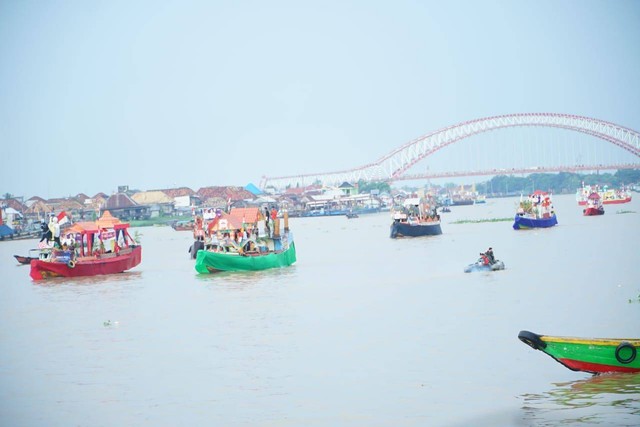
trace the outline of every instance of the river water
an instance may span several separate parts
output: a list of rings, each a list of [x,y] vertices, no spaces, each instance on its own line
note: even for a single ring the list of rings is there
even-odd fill
[[[18,265],[12,257],[35,246],[36,240],[0,242],[0,425],[15,426],[443,426],[640,426],[640,375],[608,375],[597,377],[569,370],[542,353],[526,346],[516,338],[522,328],[541,334],[589,337],[640,337],[640,197],[625,205],[607,205],[604,217],[583,217],[572,195],[554,197],[559,225],[545,230],[513,231],[511,222],[452,223],[456,221],[512,217],[518,199],[490,199],[483,205],[452,207],[452,213],[442,213],[442,236],[397,240],[389,239],[389,213],[364,215],[352,220],[345,217],[293,218],[289,222],[295,236],[299,262],[289,268],[259,272],[198,276],[189,257],[190,234],[165,227],[139,228],[144,261],[132,271],[114,276],[32,282],[27,267]],[[503,272],[465,274],[462,270],[490,245],[507,267]]]

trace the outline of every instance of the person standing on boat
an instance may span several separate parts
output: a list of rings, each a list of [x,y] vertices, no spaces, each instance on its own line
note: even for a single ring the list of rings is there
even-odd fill
[[[40,241],[41,242],[45,242],[48,246],[49,240],[53,239],[52,238],[52,234],[47,223],[43,220],[41,224],[41,228],[42,234]]]
[[[495,259],[492,247],[489,247],[489,248],[485,253],[488,259],[490,264],[494,264],[495,263]]]
[[[264,208],[264,213],[265,229],[265,233],[268,238],[270,235],[270,228],[269,221],[270,217],[268,208],[266,205]]]
[[[54,216],[53,216],[50,221],[49,226],[53,240],[54,240],[54,245],[57,244],[59,248],[62,248],[62,244],[60,240],[60,227],[58,223],[58,218]]]

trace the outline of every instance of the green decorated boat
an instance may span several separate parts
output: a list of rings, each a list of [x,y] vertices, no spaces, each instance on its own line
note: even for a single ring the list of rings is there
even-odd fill
[[[524,330],[517,335],[520,340],[534,349],[544,352],[569,369],[576,371],[582,371],[597,374],[613,372],[627,373],[634,372],[640,372],[640,360],[637,356],[637,350],[640,345],[640,339],[618,338],[589,338],[561,337],[541,335]]]
[[[269,237],[245,240],[239,245],[232,243],[223,244],[207,250],[197,250],[195,268],[198,273],[205,274],[226,271],[253,271],[285,267],[289,266],[296,262],[296,253],[295,244],[290,233],[277,237]]]

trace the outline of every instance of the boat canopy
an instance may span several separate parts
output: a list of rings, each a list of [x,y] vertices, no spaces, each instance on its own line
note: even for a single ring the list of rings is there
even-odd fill
[[[404,200],[403,205],[405,207],[413,206],[417,206],[420,205],[420,198],[408,198]]]
[[[532,194],[533,195],[537,195],[535,196],[541,195],[539,196],[544,196],[548,195],[548,193],[544,191],[539,190],[535,190]]]
[[[111,215],[109,211],[105,211],[101,217],[98,220],[90,222],[76,222],[64,232],[69,233],[74,233],[89,234],[96,233],[105,228],[112,228],[116,230],[126,229],[130,224],[122,222],[117,218]]]

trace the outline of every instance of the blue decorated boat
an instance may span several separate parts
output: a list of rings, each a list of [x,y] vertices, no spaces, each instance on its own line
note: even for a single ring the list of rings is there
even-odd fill
[[[537,190],[525,199],[521,196],[520,202],[514,220],[513,229],[517,230],[539,228],[547,228],[552,227],[558,224],[557,218],[550,194]]]

